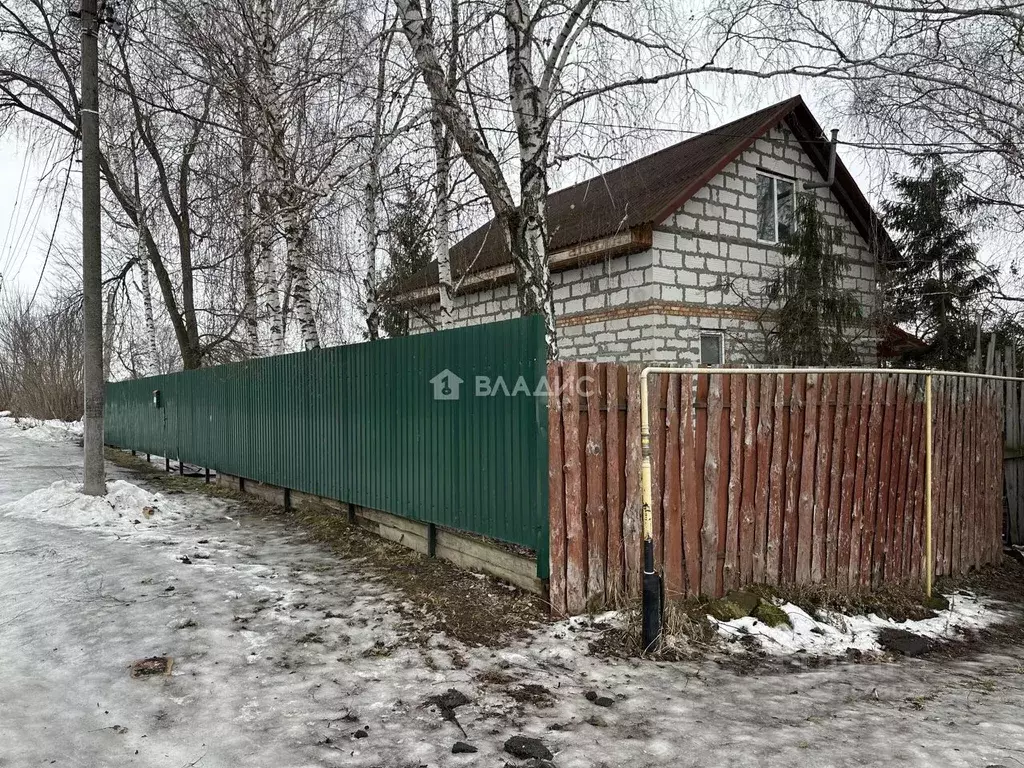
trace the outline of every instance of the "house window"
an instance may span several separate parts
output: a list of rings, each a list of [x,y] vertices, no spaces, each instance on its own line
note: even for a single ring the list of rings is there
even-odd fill
[[[724,361],[724,333],[717,331],[700,332],[700,367],[721,366]]]
[[[764,242],[777,243],[787,238],[791,234],[793,222],[795,186],[793,180],[758,172],[757,177],[757,213],[758,239]]]

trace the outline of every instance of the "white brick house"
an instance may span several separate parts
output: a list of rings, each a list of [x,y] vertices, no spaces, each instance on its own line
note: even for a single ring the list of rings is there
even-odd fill
[[[765,313],[764,285],[782,263],[779,241],[792,221],[793,192],[805,183],[825,183],[831,147],[801,97],[795,97],[549,196],[549,247],[560,353],[563,357],[597,360],[676,362],[680,364],[760,362],[771,313]],[[877,335],[871,320],[876,300],[876,261],[880,250],[894,247],[843,163],[837,160],[834,184],[812,189],[831,224],[841,227],[850,268],[847,285],[859,296],[865,323],[854,329],[864,364],[874,361]],[[515,283],[511,265],[493,221],[468,236],[453,249],[453,274],[460,287],[454,302],[454,323],[461,326],[516,317]],[[401,300],[409,307],[412,332],[430,331],[437,312],[437,265],[431,265],[408,282]]]

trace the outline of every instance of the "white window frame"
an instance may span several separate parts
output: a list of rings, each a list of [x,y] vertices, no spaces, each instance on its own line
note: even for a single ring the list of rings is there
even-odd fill
[[[726,357],[725,350],[725,335],[724,331],[713,329],[700,329],[698,336],[698,362],[700,367],[709,367],[724,366]],[[706,336],[717,336],[719,341],[720,360],[716,363],[706,363],[703,358],[703,338]]]
[[[766,240],[760,237],[759,226],[758,229],[757,238],[758,242],[771,245],[776,245],[780,242],[779,232],[778,194],[773,182],[773,195],[772,195],[774,227],[775,240]],[[795,222],[795,208],[796,202],[795,197],[798,188],[796,179],[774,172],[758,169],[756,172],[757,177],[763,177],[771,179],[776,182],[781,180],[790,183],[793,187],[794,224]],[[756,181],[755,184],[755,213],[758,212],[756,208],[760,201],[756,189]]]

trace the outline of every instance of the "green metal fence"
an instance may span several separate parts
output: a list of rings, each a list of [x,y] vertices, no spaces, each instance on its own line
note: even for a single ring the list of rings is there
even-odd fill
[[[534,394],[544,376],[546,356],[541,318],[530,317],[504,322],[268,358],[173,374],[107,384],[106,443],[167,457],[251,479],[519,544],[537,550],[539,577],[548,577],[547,435],[546,398]]]

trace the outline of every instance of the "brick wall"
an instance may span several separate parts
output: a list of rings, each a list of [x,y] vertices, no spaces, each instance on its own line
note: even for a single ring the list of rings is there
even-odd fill
[[[802,182],[823,180],[795,137],[784,125],[772,129],[693,196],[676,214],[654,229],[652,249],[635,255],[615,258],[552,274],[555,308],[560,328],[560,347],[563,356],[599,360],[679,362],[692,365],[699,361],[699,332],[720,330],[725,336],[726,363],[753,363],[762,360],[765,334],[757,318],[764,304],[763,288],[782,261],[779,247],[757,240],[757,170],[764,170]],[[841,228],[845,253],[852,267],[845,283],[858,297],[865,317],[871,314],[875,300],[875,270],[872,250],[829,189],[814,190],[829,222]],[[455,298],[455,323],[461,325],[507,319],[516,315],[515,285],[507,285]],[[866,326],[855,332],[864,364],[873,362],[875,338]],[[413,316],[414,331],[429,330],[429,324]],[[436,304],[418,311],[436,317]]]

